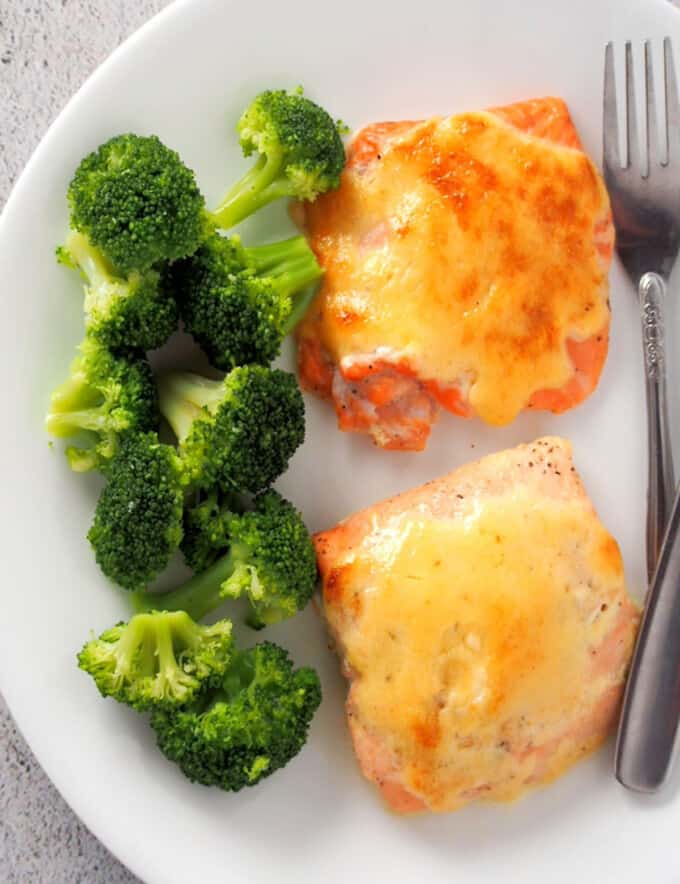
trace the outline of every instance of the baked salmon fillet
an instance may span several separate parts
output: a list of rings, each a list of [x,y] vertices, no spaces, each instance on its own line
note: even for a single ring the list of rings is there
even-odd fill
[[[572,464],[570,443],[550,437],[490,456],[352,516],[315,538],[327,622],[350,682],[346,708],[354,748],[364,775],[376,784],[388,806],[399,813],[452,811],[474,800],[508,801],[541,784],[550,782],[600,745],[615,725],[639,617],[638,608],[627,595],[619,546],[600,522]]]
[[[417,122],[389,122],[366,126],[351,142],[340,188],[300,208],[303,225],[326,276],[298,332],[299,373],[303,386],[334,403],[341,429],[369,433],[384,448],[416,450],[423,449],[440,407],[463,417],[476,415],[494,426],[509,423],[525,408],[562,412],[578,404],[596,388],[607,353],[610,315],[607,274],[613,250],[614,232],[607,193],[595,166],[583,152],[566,105],[558,98],[544,98],[494,109]]]

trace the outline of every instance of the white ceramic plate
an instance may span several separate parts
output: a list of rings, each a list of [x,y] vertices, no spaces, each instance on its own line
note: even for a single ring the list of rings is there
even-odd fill
[[[671,788],[667,798],[652,801],[628,795],[613,781],[609,747],[550,787],[513,806],[477,806],[449,816],[400,819],[386,812],[354,763],[343,718],[344,686],[312,610],[270,634],[291,648],[298,662],[318,666],[326,695],[304,753],[258,788],[233,796],[189,784],[154,748],[152,734],[137,715],[98,696],[90,680],[75,667],[75,653],[92,630],[100,631],[128,613],[124,597],[102,580],[85,539],[98,487],[97,479],[70,474],[58,448],[49,450],[41,425],[49,390],[64,374],[81,333],[81,300],[73,277],[54,263],[53,250],[66,228],[65,190],[72,170],[85,152],[119,130],[157,132],[193,166],[211,203],[244,167],[232,129],[240,109],[261,87],[306,85],[308,93],[351,124],[479,108],[552,92],[567,99],[588,151],[599,158],[602,55],[605,40],[673,35],[680,51],[680,15],[661,0],[451,0],[345,0],[340,4],[321,4],[316,0],[257,3],[179,2],[136,35],[92,78],[52,127],[17,186],[0,224],[0,275],[5,307],[0,332],[0,372],[5,420],[1,438],[3,579],[0,586],[0,671],[2,687],[17,721],[49,775],[87,825],[138,875],[152,882],[315,882],[501,882],[679,882],[680,807]],[[308,440],[279,486],[302,507],[313,530],[328,525],[359,507],[427,480],[479,455],[551,432],[572,438],[578,465],[603,519],[622,544],[630,587],[639,595],[643,577],[644,428],[640,346],[634,296],[616,266],[612,274],[613,331],[610,355],[599,390],[584,406],[561,418],[532,413],[501,431],[443,416],[425,454],[386,453],[374,449],[365,438],[338,434],[330,407],[309,400]],[[286,232],[284,212],[270,212],[267,233]]]

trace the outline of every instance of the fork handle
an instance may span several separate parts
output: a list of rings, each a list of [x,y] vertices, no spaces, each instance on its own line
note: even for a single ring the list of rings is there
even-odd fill
[[[666,281],[657,273],[645,273],[640,279],[638,290],[642,326],[643,348],[646,381],[648,465],[646,545],[648,581],[651,586],[665,530],[668,523],[675,493],[675,482],[668,416],[665,347],[665,319]]]
[[[626,787],[641,792],[655,792],[663,785],[669,775],[680,717],[680,488],[672,512],[656,571],[650,588],[627,683],[616,748],[615,769],[617,779]]]

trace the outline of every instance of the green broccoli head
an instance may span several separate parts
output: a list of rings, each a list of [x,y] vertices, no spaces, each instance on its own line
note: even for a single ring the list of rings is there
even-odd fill
[[[160,443],[155,433],[127,435],[106,471],[108,481],[99,498],[93,524],[88,534],[97,562],[105,575],[127,590],[142,589],[163,570],[178,547],[182,536],[182,521],[185,479],[181,463],[173,447]]]
[[[233,572],[222,585],[222,594],[226,597],[247,596],[252,607],[250,625],[259,628],[276,623],[295,614],[306,606],[314,591],[317,575],[315,550],[308,531],[301,517],[292,504],[271,489],[255,498],[253,510],[227,519],[229,547],[229,555],[233,563]]]
[[[234,368],[223,380],[213,380],[187,372],[170,373],[161,378],[159,384],[160,409],[178,438],[180,453],[189,480],[193,487],[256,492],[267,487],[286,469],[289,459],[304,439],[304,402],[293,374],[256,365]]]
[[[245,157],[258,153],[277,165],[278,177],[282,175],[288,180],[279,180],[278,185],[286,195],[305,200],[314,200],[319,194],[338,187],[345,160],[345,152],[336,124],[325,110],[302,95],[300,91],[268,90],[259,95],[244,112],[237,127]]]
[[[216,367],[228,371],[237,366],[255,363],[269,365],[279,354],[282,340],[305,309],[314,290],[308,288],[320,277],[322,272],[313,253],[302,236],[266,246],[248,249],[243,247],[238,236],[226,237],[215,234],[206,240],[194,255],[173,265],[167,273],[168,285],[179,305],[185,328],[196,340]]]
[[[120,623],[86,644],[78,655],[79,667],[92,676],[102,696],[111,697],[140,711],[152,708],[171,708],[192,702],[200,691],[220,688],[232,657],[231,622],[223,620],[211,626],[198,625],[184,612],[155,612],[136,614],[128,623]]]
[[[82,160],[75,174],[68,191],[72,228],[85,234],[93,245],[99,249],[119,274],[126,275],[135,270],[141,273],[157,264],[177,259],[193,253],[209,229],[203,198],[196,183],[194,173],[184,165],[178,154],[164,145],[158,137],[123,134],[111,139]]]
[[[252,649],[235,653],[219,688],[206,691],[185,708],[154,709],[151,720],[160,749],[167,758],[176,763],[191,781],[232,791],[254,785],[284,766],[299,753],[306,742],[310,723],[321,701],[321,688],[317,674],[310,668],[294,669],[287,652],[272,643],[263,643]]]
[[[212,492],[202,501],[185,511],[182,550],[188,563],[197,573],[178,589],[160,595],[140,592],[134,600],[138,611],[162,607],[166,610],[184,610],[197,620],[220,607],[226,599],[246,596],[250,602],[251,612],[248,622],[253,628],[261,628],[292,616],[307,605],[315,589],[317,572],[314,546],[302,518],[293,505],[272,490],[256,496],[250,509],[244,512],[233,497]]]
[[[243,114],[238,124],[240,141],[245,157],[258,152],[259,157],[253,168],[231,189],[213,215],[217,225],[228,230],[271,201],[285,197],[311,201],[324,192],[338,187],[345,160],[345,154],[338,127],[326,111],[302,95],[300,91],[268,90],[257,96]]]
[[[115,355],[92,338],[86,338],[80,346],[79,354],[72,363],[68,379],[53,392],[46,424],[47,432],[58,438],[80,437],[82,444],[67,448],[66,453],[72,468],[76,471],[103,469],[119,449],[122,440],[126,435],[151,430],[157,426],[159,417],[156,389],[151,370],[142,353],[138,351],[123,352]]]
[[[171,294],[161,283],[161,276],[156,270],[132,271],[125,277],[118,277],[99,250],[93,247],[84,234],[71,231],[64,246],[58,250],[59,260],[66,265],[79,269],[85,280],[85,297],[84,301],[85,323],[88,335],[111,349],[136,348],[151,350],[161,346],[177,328],[179,316],[177,304]]]
[[[225,238],[216,234],[209,238],[194,255],[173,265],[168,272],[170,288],[174,292],[186,330],[196,339],[213,365],[227,371],[237,366],[253,363],[268,364],[277,355],[289,302],[278,296],[274,288],[261,285],[253,272],[245,250],[237,237]]]

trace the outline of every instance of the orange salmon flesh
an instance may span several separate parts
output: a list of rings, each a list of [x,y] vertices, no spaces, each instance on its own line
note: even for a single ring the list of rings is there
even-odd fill
[[[558,98],[544,98],[447,118],[370,124],[351,141],[340,188],[300,208],[310,243],[325,271],[324,281],[297,333],[300,379],[305,388],[334,403],[340,429],[370,434],[376,444],[388,449],[421,450],[441,409],[465,418],[477,415],[489,424],[508,424],[522,409],[544,409],[558,414],[579,404],[595,390],[607,355],[610,318],[607,276],[615,241],[608,197],[598,172],[583,152],[566,105]]]
[[[512,801],[536,786],[549,783],[602,744],[615,725],[640,613],[627,594],[619,546],[600,521],[572,464],[570,443],[553,436],[490,456],[356,514],[315,537],[326,620],[350,685],[346,705],[350,733],[362,772],[377,787],[388,807],[399,813],[452,811],[476,800]]]

